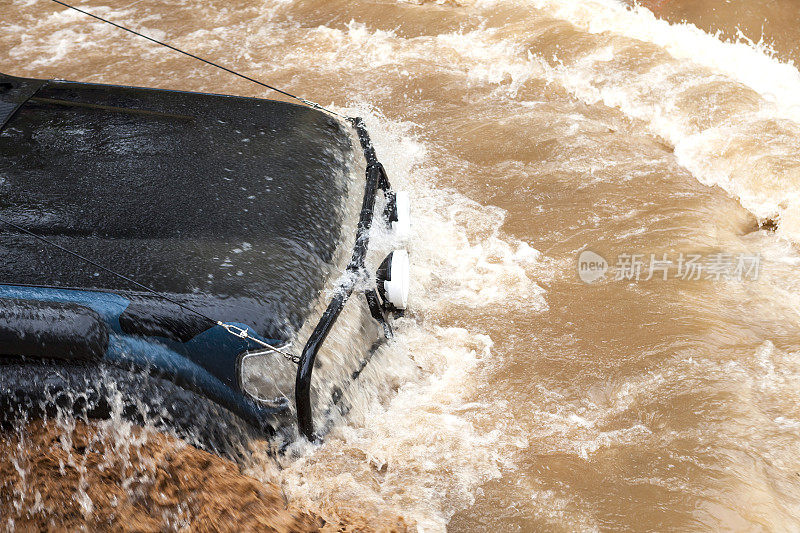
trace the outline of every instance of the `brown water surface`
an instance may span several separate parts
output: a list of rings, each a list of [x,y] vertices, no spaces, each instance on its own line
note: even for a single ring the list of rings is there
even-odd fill
[[[267,458],[248,472],[262,479],[279,479],[293,503],[317,511],[348,509],[368,517],[398,516],[426,530],[483,531],[797,530],[800,526],[800,258],[796,244],[800,230],[800,73],[782,61],[798,59],[800,7],[795,1],[707,2],[652,1],[633,11],[612,0],[448,2],[142,0],[135,2],[89,0],[83,7],[341,111],[364,114],[394,183],[413,191],[415,226],[409,249],[414,263],[413,301],[381,379],[367,385],[378,391],[316,447],[298,447],[277,472]],[[0,18],[0,70],[9,74],[272,97],[255,86],[43,1],[5,1]],[[678,278],[677,258],[697,253],[709,261],[715,252],[760,259],[758,279],[717,279],[709,269],[696,280]],[[666,256],[675,262],[665,279],[616,279],[627,254]],[[604,257],[612,267],[603,281],[584,284],[576,270],[579,253],[588,249]],[[697,28],[677,25],[684,19],[724,38],[735,38],[737,26],[751,40],[773,43],[776,58],[743,44],[724,43]]]

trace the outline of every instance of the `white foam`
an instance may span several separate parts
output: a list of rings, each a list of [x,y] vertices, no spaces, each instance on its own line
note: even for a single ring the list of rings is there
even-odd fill
[[[8,51],[8,57],[21,61],[24,69],[33,72],[48,67],[57,66],[70,56],[93,53],[98,54],[107,52],[107,47],[103,40],[118,41],[120,30],[99,21],[95,21],[76,11],[65,8],[47,16],[35,19],[34,24],[10,27],[19,35],[20,42]],[[125,20],[136,15],[135,9],[114,10],[106,6],[98,6],[92,10],[96,15],[125,24]],[[164,40],[167,36],[164,31],[142,25],[145,20],[161,18],[156,15],[137,19],[130,27],[155,39]],[[153,53],[153,47],[144,41],[135,40],[133,46],[141,46],[149,53]]]
[[[760,218],[780,218],[780,235],[800,242],[800,162],[796,141],[800,132],[800,73],[792,64],[784,63],[766,53],[764,48],[743,42],[725,43],[689,24],[672,24],[658,19],[645,8],[630,9],[615,0],[589,0],[582,2],[559,0],[534,0],[529,2],[549,15],[567,21],[583,31],[598,35],[597,48],[570,63],[551,66],[542,58],[538,62],[548,78],[567,88],[574,96],[589,104],[601,103],[621,110],[628,116],[645,122],[652,132],[672,144],[679,162],[705,184],[718,185],[740,200],[741,204]],[[638,42],[655,44],[670,54],[670,59],[642,72],[626,63],[614,61],[630,47],[635,47]],[[695,102],[692,96],[696,91],[710,91],[744,106],[740,113],[713,115],[714,110]],[[604,31],[619,37],[611,41],[601,36]]]
[[[528,275],[524,267],[535,264],[540,254],[526,243],[508,241],[497,232],[505,214],[497,208],[481,206],[452,191],[436,190],[429,185],[429,176],[435,171],[421,143],[409,134],[412,124],[392,122],[364,108],[346,110],[364,117],[378,152],[390,173],[393,186],[412,191],[412,237],[409,242],[413,279],[408,317],[395,322],[397,337],[391,346],[377,355],[366,369],[375,375],[363,377],[370,386],[368,401],[358,402],[345,421],[335,426],[320,447],[296,443],[279,472],[285,489],[294,502],[323,513],[350,508],[368,516],[400,515],[423,531],[443,531],[452,513],[473,503],[475,487],[499,474],[502,465],[509,465],[512,450],[527,446],[527,438],[500,405],[473,400],[481,370],[493,365],[492,338],[478,331],[441,324],[440,315],[457,309],[518,302],[531,309],[546,309],[543,292]],[[262,462],[252,473],[269,477],[277,474]]]
[[[400,41],[393,32],[369,30],[364,24],[352,22],[344,30],[321,27],[314,31],[327,40],[325,64],[375,68],[417,60],[433,49],[466,75],[466,83],[497,84],[502,96],[514,96],[519,87],[531,78],[547,78],[567,88],[576,97],[589,104],[601,103],[621,110],[628,116],[645,122],[653,133],[673,144],[678,161],[704,184],[718,185],[740,200],[741,204],[760,218],[780,218],[780,234],[800,243],[800,159],[797,155],[796,140],[800,132],[800,74],[794,66],[770,56],[764,46],[747,42],[727,43],[688,24],[669,24],[642,7],[630,9],[615,0],[533,0],[529,2],[493,0],[474,2],[474,7],[490,12],[500,6],[535,6],[550,16],[567,21],[581,30],[598,36],[598,47],[572,64],[551,65],[525,49],[526,34],[519,32],[511,37],[495,28],[420,37],[411,41]],[[748,99],[752,90],[757,97],[754,110],[704,121],[699,128],[694,118],[710,110],[693,108],[691,96],[685,103],[678,99],[717,82],[720,94],[731,90],[734,98]],[[663,49],[672,59],[643,72],[615,64],[614,59],[628,46],[649,42]],[[603,33],[617,36],[607,46]],[[489,290],[476,299],[496,297]],[[511,78],[511,84],[499,82]]]
[[[796,118],[800,117],[800,72],[791,64],[782,62],[766,53],[764,47],[745,42],[730,43],[721,41],[717,36],[708,34],[691,24],[673,24],[657,18],[652,12],[641,6],[631,9],[618,0],[584,0],[580,2],[569,0],[530,0],[529,3],[551,15],[568,21],[582,30],[595,34],[606,32],[658,45],[676,59],[685,60],[710,69],[747,85],[776,105],[776,109],[784,116]]]

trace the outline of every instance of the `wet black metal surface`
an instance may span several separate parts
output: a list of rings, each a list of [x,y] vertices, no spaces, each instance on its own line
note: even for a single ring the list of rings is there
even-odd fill
[[[29,97],[0,131],[0,212],[11,221],[171,295],[220,320],[245,322],[266,338],[285,338],[304,321],[311,302],[321,290],[340,237],[350,162],[344,159],[353,149],[346,125],[316,110],[276,101],[54,81],[45,83],[0,76],[0,84],[11,84],[0,100],[18,103],[20,98]],[[0,227],[0,283],[122,290],[134,288],[55,250],[45,250],[28,236]]]

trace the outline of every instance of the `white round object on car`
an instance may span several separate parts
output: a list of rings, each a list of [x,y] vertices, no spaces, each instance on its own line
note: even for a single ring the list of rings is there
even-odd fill
[[[408,298],[410,283],[410,266],[408,254],[406,250],[395,250],[391,256],[391,264],[389,278],[383,281],[385,298],[390,303],[397,309],[402,310],[407,307]]]

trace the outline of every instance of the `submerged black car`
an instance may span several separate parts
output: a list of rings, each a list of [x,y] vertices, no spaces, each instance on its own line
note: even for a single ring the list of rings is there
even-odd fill
[[[123,416],[164,425],[217,449],[228,445],[234,432],[267,436],[294,426],[308,438],[368,361],[371,353],[391,331],[387,316],[406,306],[408,257],[400,250],[369,270],[366,260],[373,221],[395,227],[407,225],[407,198],[393,194],[361,121],[345,121],[309,107],[271,100],[59,81],[25,79],[0,75],[0,410],[5,421],[51,413],[60,408],[91,417]],[[320,350],[345,305],[354,307],[359,326],[353,354],[324,361]],[[314,370],[327,365],[323,382],[312,382]]]

